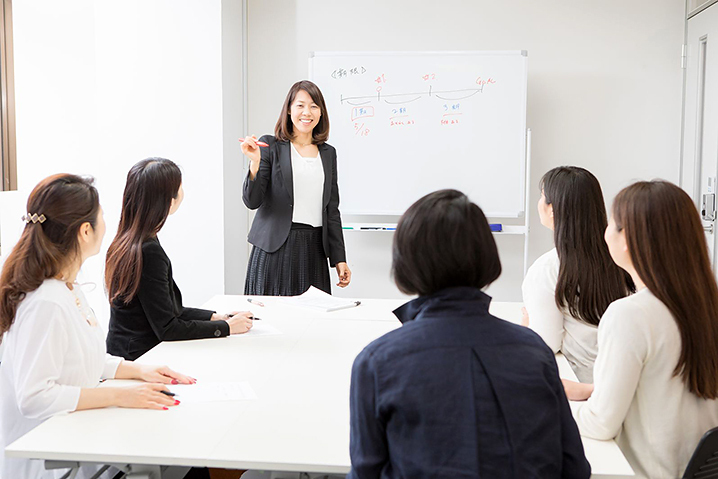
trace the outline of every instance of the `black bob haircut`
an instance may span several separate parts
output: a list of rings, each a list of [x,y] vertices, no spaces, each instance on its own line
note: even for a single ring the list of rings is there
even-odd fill
[[[482,289],[497,279],[501,273],[501,265],[495,241],[483,211],[462,192],[450,188],[428,194],[412,204],[399,220],[393,243],[392,275],[399,290],[406,294],[430,295],[440,290],[451,287],[467,286]]]

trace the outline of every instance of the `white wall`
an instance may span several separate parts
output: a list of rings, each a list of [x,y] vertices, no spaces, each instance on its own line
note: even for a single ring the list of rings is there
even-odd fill
[[[288,88],[293,82],[307,77],[307,60],[310,51],[455,50],[529,50],[528,125],[533,131],[533,157],[530,199],[534,206],[539,196],[537,185],[543,173],[556,165],[571,164],[589,168],[601,181],[607,201],[633,180],[659,177],[678,182],[682,75],[680,61],[684,19],[684,2],[676,0],[588,1],[533,0],[489,1],[447,0],[440,2],[402,0],[386,1],[368,0],[360,4],[333,0],[249,0],[249,130],[257,135],[271,132]],[[345,233],[349,263],[354,273],[353,283],[342,295],[362,297],[390,297],[400,295],[389,279],[391,234]],[[520,300],[522,244],[518,237],[497,237],[505,273],[489,291],[498,300]],[[541,227],[533,213],[530,252],[531,261],[552,247],[551,233]]]
[[[42,178],[55,172],[70,172],[95,176],[108,227],[101,254],[85,263],[83,279],[98,284],[88,296],[101,321],[106,324],[110,312],[101,286],[105,252],[116,231],[127,170],[136,162],[151,155],[170,158],[183,168],[185,200],[177,214],[170,218],[159,236],[173,263],[174,275],[188,305],[198,305],[224,290],[224,234],[222,113],[221,0],[186,0],[74,1],[39,0],[14,3],[14,38],[17,129],[17,157],[19,189],[27,192]]]

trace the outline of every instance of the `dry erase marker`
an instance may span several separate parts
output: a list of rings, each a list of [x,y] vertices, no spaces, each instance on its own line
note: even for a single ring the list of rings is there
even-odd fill
[[[264,303],[261,302],[253,299],[251,298],[247,298],[247,301],[252,304],[259,305],[257,306],[263,307],[265,306]]]
[[[256,144],[261,147],[268,147],[269,145],[267,143],[259,141],[256,141]],[[239,140],[240,142],[244,142],[245,140],[241,138]]]

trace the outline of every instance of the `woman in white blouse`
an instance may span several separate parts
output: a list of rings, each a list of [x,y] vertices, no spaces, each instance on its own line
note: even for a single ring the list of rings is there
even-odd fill
[[[598,328],[598,354],[594,370],[594,384],[582,384],[565,381],[566,394],[573,400],[589,399],[580,405],[575,415],[581,435],[598,439],[614,438],[639,476],[654,479],[681,477],[695,447],[703,434],[718,424],[718,290],[710,265],[702,224],[693,202],[683,190],[667,181],[638,182],[620,192],[614,201],[612,217],[604,235],[614,261],[631,275],[638,291],[633,295],[612,303],[603,316]]]
[[[555,353],[561,351],[566,357],[580,381],[591,383],[593,366],[597,352],[596,339],[599,320],[610,303],[629,294],[633,287],[629,276],[612,262],[602,235],[608,222],[599,181],[588,171],[580,167],[564,166],[549,170],[540,181],[541,195],[538,204],[539,216],[543,225],[554,232],[555,248],[538,258],[528,271],[522,287],[525,310],[524,322],[542,337],[547,344]]]
[[[193,379],[177,373],[166,367],[139,365],[106,354],[104,334],[75,279],[84,260],[98,253],[106,229],[97,193],[91,180],[68,174],[50,176],[38,184],[32,192],[27,203],[26,225],[19,241],[6,260],[0,280],[0,336],[5,333],[3,342],[5,349],[0,366],[0,445],[2,449],[53,415],[79,410],[113,406],[134,408],[165,409],[180,403],[160,392],[167,389],[162,383],[193,383]],[[42,461],[8,458],[0,453],[0,478],[28,478],[55,477],[54,471],[45,471]],[[95,388],[102,378],[140,379],[152,383],[126,388]]]

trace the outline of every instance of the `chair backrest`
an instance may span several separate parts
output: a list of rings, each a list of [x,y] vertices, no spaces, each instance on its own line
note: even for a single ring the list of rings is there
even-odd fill
[[[718,479],[718,426],[705,433],[699,442],[689,462],[683,475],[683,479]]]

